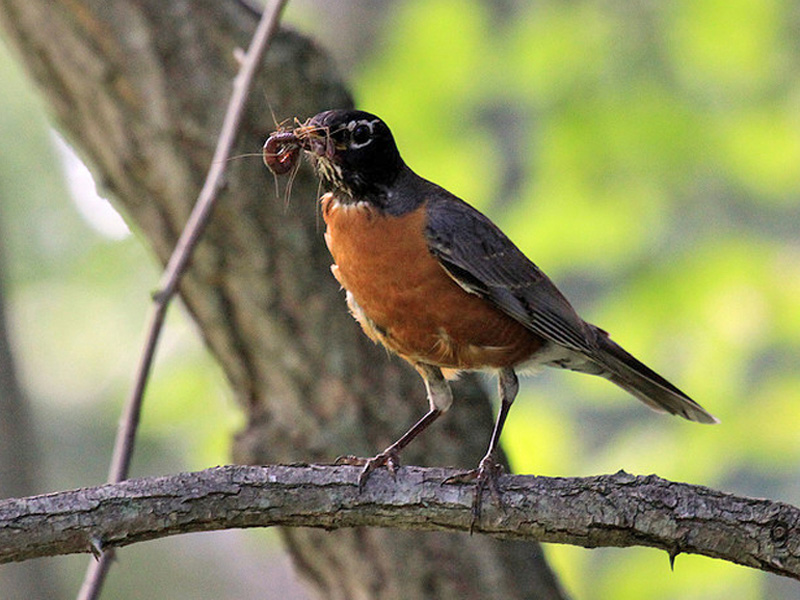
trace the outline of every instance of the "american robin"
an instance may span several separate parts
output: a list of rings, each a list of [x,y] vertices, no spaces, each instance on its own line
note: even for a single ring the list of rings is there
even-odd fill
[[[334,261],[332,272],[346,292],[348,307],[367,335],[410,363],[423,376],[430,410],[399,439],[374,458],[357,461],[364,466],[360,480],[362,486],[372,470],[384,465],[394,471],[401,450],[452,406],[452,395],[443,371],[491,370],[498,374],[501,405],[487,453],[469,476],[477,479],[474,509],[479,510],[482,494],[487,486],[495,492],[498,469],[494,455],[505,420],[518,391],[517,369],[540,366],[557,367],[605,377],[652,408],[702,423],[717,423],[716,419],[688,396],[616,344],[605,331],[581,319],[550,279],[528,259],[490,219],[451,193],[417,175],[403,161],[388,126],[377,116],[356,110],[330,110],[318,114],[292,130],[277,131],[264,146],[264,160],[277,174],[289,171],[301,149],[310,157],[321,180],[331,190],[319,200],[327,229],[324,237]]]

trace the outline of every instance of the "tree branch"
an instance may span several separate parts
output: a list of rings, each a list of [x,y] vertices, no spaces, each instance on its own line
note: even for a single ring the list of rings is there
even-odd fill
[[[172,476],[131,480],[116,484],[0,502],[0,563],[24,560],[35,557],[93,551],[181,533],[261,526],[315,527],[329,530],[363,526],[421,530],[470,530],[472,484],[441,485],[443,480],[457,472],[449,469],[408,467],[398,471],[395,481],[385,470],[374,473],[362,495],[358,492],[356,467],[312,466],[228,466]],[[783,503],[731,495],[703,487],[667,481],[655,476],[634,476],[623,473],[574,479],[505,475],[501,480],[503,508],[485,502],[481,521],[476,530],[499,538],[564,543],[587,547],[649,546],[667,551],[672,559],[679,553],[702,554],[800,580],[800,509]]]

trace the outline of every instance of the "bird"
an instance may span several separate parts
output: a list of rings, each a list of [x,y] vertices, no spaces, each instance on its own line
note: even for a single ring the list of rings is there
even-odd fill
[[[656,411],[674,414],[698,423],[715,424],[717,419],[671,383],[628,353],[604,330],[583,320],[554,283],[485,215],[450,192],[416,174],[402,159],[389,127],[376,115],[355,109],[334,109],[319,113],[293,129],[275,132],[264,146],[264,161],[279,174],[293,166],[300,149],[308,156],[326,191],[319,200],[326,228],[324,238],[333,260],[331,272],[344,290],[348,308],[367,336],[411,364],[424,381],[429,410],[399,439],[371,459],[347,457],[344,462],[363,466],[359,479],[362,489],[371,471],[384,466],[393,472],[398,468],[400,451],[452,407],[453,397],[447,377],[462,371],[489,371],[497,374],[500,406],[485,457],[461,479],[477,480],[473,506],[474,517],[479,515],[482,497],[487,488],[497,497],[500,468],[496,453],[502,429],[520,387],[517,372],[540,367],[554,367],[604,377]]]

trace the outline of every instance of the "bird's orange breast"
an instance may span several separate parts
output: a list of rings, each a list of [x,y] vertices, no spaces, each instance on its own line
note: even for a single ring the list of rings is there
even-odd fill
[[[528,360],[541,346],[541,339],[486,300],[461,288],[447,273],[428,249],[425,232],[427,222],[425,206],[400,217],[385,215],[367,203],[343,204],[330,192],[321,198],[323,216],[327,226],[325,239],[334,260],[333,273],[348,293],[348,305],[367,335],[414,364],[422,362],[450,369],[474,369],[512,366]]]

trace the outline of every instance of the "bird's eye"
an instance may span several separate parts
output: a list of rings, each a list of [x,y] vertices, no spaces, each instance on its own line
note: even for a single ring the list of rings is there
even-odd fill
[[[371,136],[372,132],[370,127],[366,124],[363,123],[358,125],[353,129],[351,137],[353,147],[362,147],[371,141]]]

